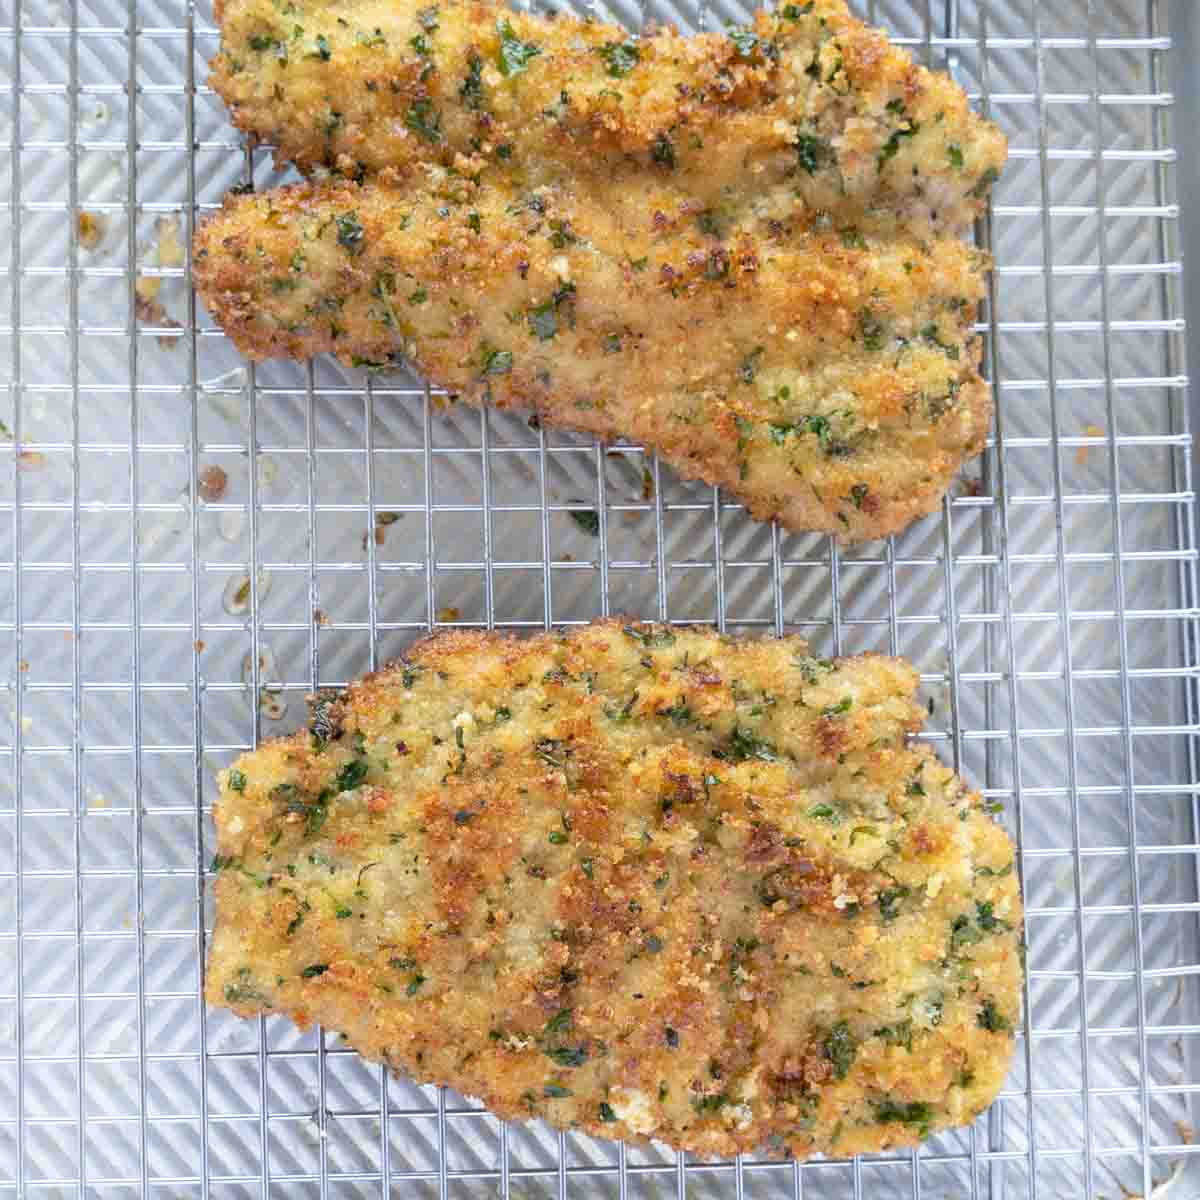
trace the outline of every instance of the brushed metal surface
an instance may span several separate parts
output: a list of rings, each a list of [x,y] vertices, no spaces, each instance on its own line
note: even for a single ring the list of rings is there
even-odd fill
[[[1200,1028],[1196,792],[1196,552],[1180,284],[1180,219],[1200,210],[1176,163],[1174,135],[1190,147],[1198,125],[1194,109],[1170,117],[1169,64],[1196,60],[1170,48],[1166,0],[882,0],[857,7],[934,65],[950,69],[1012,137],[1012,160],[978,235],[997,255],[991,303],[981,323],[999,401],[995,437],[936,515],[895,538],[849,549],[754,522],[713,490],[679,481],[640,449],[532,429],[521,417],[457,409],[404,375],[371,379],[328,362],[247,366],[197,305],[187,285],[189,231],[233,183],[277,181],[265,148],[247,153],[203,79],[216,39],[209,0],[0,0],[0,433],[0,903],[0,1197],[609,1197],[694,1196],[1070,1198],[1200,1189],[1192,1136]],[[385,662],[432,625],[534,628],[615,613],[716,623],[733,632],[802,632],[819,653],[901,652],[920,666],[937,750],[986,792],[1021,845],[1029,962],[1025,1025],[1003,1097],[969,1129],[940,1135],[919,1150],[846,1162],[716,1164],[497,1120],[458,1094],[387,1078],[325,1035],[203,1011],[198,992],[207,925],[213,772],[241,749],[302,722],[304,694]],[[646,15],[709,28],[745,16],[745,6],[623,2],[591,8],[637,27]],[[211,467],[225,471],[224,490],[196,485]]]

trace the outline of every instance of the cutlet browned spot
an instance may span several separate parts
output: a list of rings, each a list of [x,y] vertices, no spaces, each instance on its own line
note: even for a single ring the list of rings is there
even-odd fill
[[[210,80],[242,129],[277,145],[280,156],[307,170],[326,165],[354,178],[388,172],[394,180],[418,177],[422,164],[453,166],[458,155],[479,153],[481,171],[517,165],[527,187],[602,176],[631,159],[643,170],[673,179],[704,208],[753,200],[762,213],[783,217],[801,209],[834,212],[842,224],[909,227],[920,235],[966,230],[1005,159],[1005,136],[971,111],[962,90],[945,75],[931,73],[849,14],[842,0],[782,4],[741,29],[683,37],[669,29],[638,39],[617,26],[560,15],[553,19],[468,0],[333,2],[226,0],[218,9],[223,37]]]
[[[479,1097],[503,1118],[535,1116],[604,1137],[652,1138],[701,1154],[855,1152],[912,1144],[935,1130],[970,1121],[1000,1090],[1019,1016],[1021,907],[1010,841],[958,777],[907,735],[921,726],[914,669],[895,659],[814,660],[800,640],[738,641],[706,631],[604,623],[520,642],[491,634],[450,634],[421,644],[407,660],[316,703],[311,729],[244,755],[219,777],[217,913],[205,997],[246,1017],[267,1011],[339,1029],[364,1056]],[[844,730],[837,757],[824,755],[830,721]]]
[[[546,424],[643,441],[684,476],[722,485],[759,517],[852,540],[883,536],[936,508],[962,460],[982,449],[990,415],[989,390],[978,374],[979,344],[972,326],[983,287],[984,257],[957,239],[869,236],[819,220],[796,222],[777,240],[757,222],[709,224],[675,191],[630,171],[625,208],[639,204],[647,220],[633,233],[587,195],[550,186],[526,193],[498,182],[478,184],[430,167],[427,186],[396,190],[347,184],[305,185],[232,200],[197,232],[194,281],[211,312],[243,351],[254,358],[334,352],[349,365],[385,366],[406,356],[435,383],[473,403],[535,408]],[[664,214],[665,229],[655,231],[650,214]]]

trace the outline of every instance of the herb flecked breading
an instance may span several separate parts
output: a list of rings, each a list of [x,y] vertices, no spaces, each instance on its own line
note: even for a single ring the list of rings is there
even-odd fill
[[[670,186],[633,171],[616,208],[558,186],[531,190],[432,171],[427,186],[398,189],[350,184],[303,185],[233,199],[197,232],[193,274],[200,296],[240,349],[253,358],[333,352],[349,365],[386,367],[406,358],[438,385],[472,403],[535,409],[545,424],[638,440],[655,448],[679,474],[725,487],[759,517],[852,540],[884,536],[935,509],[964,459],[982,450],[990,419],[990,392],[979,374],[975,314],[984,286],[985,257],[959,240],[856,233],[854,239],[825,221],[797,225],[776,239],[756,221],[698,220],[694,206]],[[620,204],[661,217],[632,241]]]
[[[233,200],[196,234],[194,280],[211,313],[248,357],[336,355],[349,365],[386,369],[407,360],[445,390],[473,402],[534,409],[545,424],[648,443],[683,476],[726,487],[758,517],[852,541],[884,536],[937,509],[958,468],[984,447],[992,409],[974,326],[989,261],[959,240],[983,206],[1007,154],[1004,134],[969,109],[965,92],[850,16],[841,0],[808,0],[757,14],[749,26],[686,38],[666,29],[638,39],[613,25],[510,11],[492,4],[225,0],[212,80],[241,129],[277,144],[281,156],[334,181]]]
[[[503,1118],[541,1116],[561,1127],[632,1140],[652,1138],[701,1154],[859,1152],[912,1144],[936,1130],[970,1121],[1000,1090],[1020,1015],[1022,912],[1010,841],[961,780],[907,735],[921,726],[913,668],[888,657],[815,660],[798,639],[741,641],[705,631],[607,622],[523,641],[487,634],[447,634],[421,644],[402,662],[317,703],[313,728],[246,753],[220,780],[215,927],[205,997],[244,1016],[268,1012],[339,1029],[364,1056],[481,1098]]]
[[[639,39],[615,25],[558,14],[553,19],[466,0],[367,0],[351,5],[323,0],[225,0],[216,6],[223,39],[210,76],[240,129],[278,147],[279,157],[308,171],[325,166],[354,179],[382,174],[404,179],[429,162],[453,167],[457,157],[504,145],[533,185],[607,172],[631,158],[642,168],[668,173],[705,207],[741,192],[777,193],[780,207],[856,213],[867,222],[896,217],[919,234],[964,231],[979,213],[1006,154],[1001,131],[969,109],[964,92],[946,75],[931,72],[847,12],[844,0],[806,0],[756,14],[749,26],[685,37],[666,27]]]

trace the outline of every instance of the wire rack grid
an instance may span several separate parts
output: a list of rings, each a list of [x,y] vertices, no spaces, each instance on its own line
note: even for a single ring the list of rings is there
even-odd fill
[[[872,0],[859,8],[932,65],[949,69],[1012,137],[1012,160],[979,233],[998,261],[982,329],[999,402],[994,438],[939,513],[896,538],[851,549],[755,523],[718,493],[678,481],[641,450],[532,429],[519,417],[457,409],[403,375],[372,379],[325,362],[246,367],[198,306],[187,285],[189,233],[232,184],[277,182],[267,151],[245,152],[203,79],[216,39],[210,4],[171,0],[0,0],[0,121],[10,147],[0,164],[0,352],[6,463],[0,482],[0,658],[8,663],[0,742],[0,1194],[33,1197],[864,1197],[1113,1197],[1200,1186],[1191,1128],[1200,1035],[1195,557],[1165,66],[1170,37],[1154,0]],[[802,632],[820,653],[901,652],[918,663],[938,749],[994,800],[1020,846],[1029,944],[1024,1026],[1005,1092],[971,1128],[940,1135],[919,1150],[842,1162],[711,1162],[498,1121],[468,1098],[386,1077],[321,1033],[206,1012],[199,997],[214,770],[255,741],[301,723],[304,693],[383,663],[430,626],[543,627],[618,612],[760,632]],[[696,8],[617,0],[599,12],[637,28],[648,15],[694,29],[745,17],[735,2]]]

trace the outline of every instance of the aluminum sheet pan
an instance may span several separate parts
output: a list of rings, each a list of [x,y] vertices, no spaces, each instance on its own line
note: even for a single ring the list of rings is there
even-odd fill
[[[0,0],[0,438],[0,1197],[772,1197],[1075,1198],[1198,1192],[1192,1130],[1200,1030],[1196,794],[1196,553],[1186,412],[1165,12],[1147,0],[883,0],[858,7],[932,65],[949,69],[1012,137],[1012,160],[979,233],[999,261],[983,326],[1000,405],[993,442],[934,516],[893,539],[847,550],[755,522],[711,489],[681,482],[635,446],[610,447],[447,405],[405,375],[371,379],[326,361],[248,368],[192,298],[187,282],[190,229],[232,184],[277,182],[265,149],[248,156],[204,80],[216,37],[209,0]],[[918,1151],[843,1162],[717,1164],[499,1121],[456,1093],[387,1078],[326,1035],[204,1011],[199,995],[215,771],[244,747],[302,722],[304,694],[384,662],[431,625],[540,628],[614,612],[808,636],[818,652],[899,651],[921,667],[937,749],[988,793],[1019,842],[1028,913],[1027,1019],[1002,1099],[971,1128],[938,1136]],[[747,10],[657,0],[593,8],[637,28],[646,17],[711,29]]]

